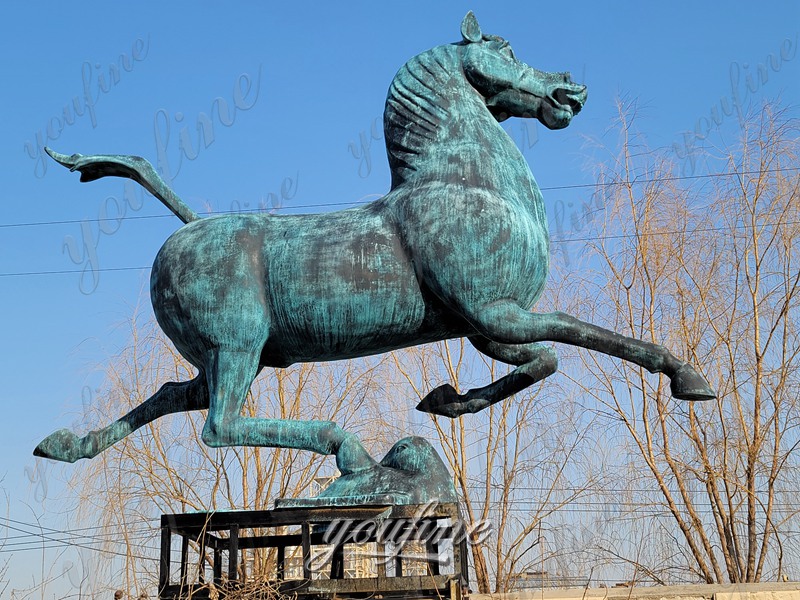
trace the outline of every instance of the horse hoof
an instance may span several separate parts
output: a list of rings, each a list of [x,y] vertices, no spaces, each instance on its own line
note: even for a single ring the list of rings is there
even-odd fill
[[[336,452],[336,461],[337,467],[341,474],[344,475],[356,473],[374,468],[378,464],[368,453],[356,436],[351,433],[345,433],[344,438]]]
[[[34,450],[34,455],[64,462],[73,463],[77,460],[82,457],[79,453],[80,443],[80,438],[70,431],[66,429],[61,429],[51,434],[42,441]]]
[[[697,372],[690,364],[686,363],[678,369],[676,373],[672,376],[670,386],[672,396],[680,400],[697,401],[701,401],[710,400],[716,398],[716,394],[704,377]]]
[[[454,418],[462,414],[458,409],[461,405],[461,397],[453,387],[449,384],[443,384],[433,390],[423,398],[423,400],[417,405],[416,409],[420,411],[447,417]]]
[[[456,418],[464,414],[474,414],[489,406],[489,402],[481,398],[475,398],[467,400],[470,394],[459,395],[453,387],[449,384],[444,384],[430,392],[417,406],[417,410],[450,418]]]

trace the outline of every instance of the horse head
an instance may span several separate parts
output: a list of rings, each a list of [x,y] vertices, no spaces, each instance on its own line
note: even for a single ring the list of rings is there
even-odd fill
[[[573,116],[581,110],[587,98],[586,86],[572,82],[569,73],[551,73],[538,70],[517,59],[508,42],[499,36],[483,34],[474,14],[470,11],[463,20],[461,27],[462,38],[462,62],[465,76],[471,85],[482,95],[489,110],[499,122],[511,117],[538,118],[548,129],[560,129],[568,126]]]

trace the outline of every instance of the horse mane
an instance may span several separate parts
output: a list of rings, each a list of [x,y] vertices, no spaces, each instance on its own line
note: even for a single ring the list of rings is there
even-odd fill
[[[408,171],[415,171],[415,157],[419,155],[434,141],[440,124],[449,117],[451,100],[443,92],[452,86],[454,77],[463,76],[456,45],[439,46],[415,56],[401,67],[391,82],[387,96],[384,115],[384,130],[388,157],[392,175],[392,189],[407,179]]]

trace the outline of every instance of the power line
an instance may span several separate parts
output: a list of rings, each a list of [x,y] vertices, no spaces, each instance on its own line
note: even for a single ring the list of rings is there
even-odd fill
[[[104,219],[97,218],[95,219],[75,219],[16,223],[0,224],[0,229],[45,226],[73,224],[80,224],[84,222],[102,222],[111,220],[115,221],[130,220],[156,219],[169,217],[174,218],[174,214],[160,214],[158,215],[138,215]],[[212,214],[210,213],[199,213],[202,214]]]
[[[60,270],[38,271],[20,272],[0,273],[0,277],[34,276],[45,275],[77,274],[86,272],[86,269],[73,269],[71,270]],[[112,268],[98,268],[92,272],[108,272],[131,271],[149,270],[152,267],[116,267]]]
[[[93,540],[88,540],[65,538],[57,538],[31,532],[21,537],[27,537],[27,540],[10,543],[0,543],[0,552],[7,552],[23,551],[31,549],[41,549],[43,545],[47,545],[54,544],[62,546],[76,546],[80,547],[89,546],[93,548],[99,547],[91,543],[107,544],[116,540],[121,543],[125,540],[137,540],[142,541],[154,538],[155,532],[151,535],[124,536],[124,538],[118,534],[114,538],[110,533],[108,538],[104,538]]]
[[[510,502],[511,506],[500,509],[496,512],[524,514],[534,514],[538,512],[546,512],[550,513],[541,520],[548,521],[560,514],[578,514],[582,516],[594,516],[598,515],[610,522],[632,522],[655,518],[666,519],[674,518],[673,513],[666,508],[648,504],[632,505],[626,510],[621,510],[616,506],[612,506],[607,509],[586,507],[574,502],[555,508],[548,509],[546,504],[532,508],[526,508],[514,506],[515,502]],[[83,543],[51,537],[42,533],[30,532],[8,525],[9,530],[21,531],[38,540],[17,543],[10,547],[6,544],[0,544],[0,553],[6,553],[61,548],[65,546],[85,549],[118,556],[138,558],[144,560],[159,560],[153,557],[148,557],[105,549]],[[715,514],[711,509],[702,509],[695,509],[696,514],[707,516]],[[780,533],[794,535],[800,532],[786,529]],[[129,538],[142,540],[149,536],[126,536]],[[686,511],[678,510],[680,514],[687,517]],[[138,543],[139,548],[148,548]],[[31,527],[38,527],[33,524],[26,524]],[[105,542],[109,541],[104,539],[99,541]],[[19,548],[20,544],[27,546]],[[495,511],[490,511],[490,515]]]
[[[118,530],[120,526],[112,525],[103,525],[71,529],[61,529],[46,527],[38,523],[32,523],[16,520],[6,517],[0,517],[0,522],[11,523],[21,526],[40,530],[49,534],[54,534],[81,537],[100,539],[105,536],[110,535],[110,533],[90,534],[84,534],[79,532],[90,531],[96,531],[99,529],[114,529]],[[146,528],[127,530],[132,533],[139,533],[147,531],[154,531],[158,529],[158,526],[153,525]],[[18,538],[23,536],[13,536],[2,538],[5,540]]]
[[[580,184],[570,184],[540,187],[540,191],[559,191],[575,189],[604,188],[619,186],[645,185],[650,183],[685,180],[694,180],[735,176],[758,175],[769,173],[800,171],[800,167],[782,167],[780,168],[751,171],[733,171],[700,175],[659,177],[640,179]],[[173,214],[160,214],[156,215],[136,215],[105,219],[98,218],[90,219],[74,219],[0,224],[0,229],[46,226],[70,224],[80,224],[86,222],[96,223],[112,220],[116,222],[120,221],[174,218]],[[349,206],[366,203],[366,200],[349,202],[316,203],[294,206],[291,210],[300,210],[308,208],[323,208]],[[206,211],[197,213],[206,216],[243,213],[266,212],[263,208],[252,208],[233,211]],[[290,207],[275,207],[269,210],[284,210]]]
[[[5,526],[8,529],[30,535],[42,539],[42,545],[23,549],[7,549],[0,547],[0,551],[5,553],[17,551],[30,550],[34,549],[38,550],[66,546],[81,548],[108,554],[126,557],[131,557],[143,560],[159,560],[155,558],[134,555],[127,553],[123,553],[96,547],[82,543],[52,537],[43,533],[33,532],[8,524],[10,522],[17,522],[7,518]],[[38,527],[37,525],[31,524],[24,524],[29,527]],[[45,542],[55,543],[55,546],[48,546]]]
[[[680,229],[668,231],[660,231],[625,234],[618,234],[580,238],[556,239],[550,241],[554,243],[565,243],[595,241],[636,238],[668,235],[670,236],[683,234],[690,235],[697,233],[702,233],[728,231],[732,229],[739,230],[747,229],[750,225],[738,225],[740,226],[720,227],[700,227],[690,230],[684,230]],[[800,221],[787,221],[775,223],[764,223],[758,224],[762,227],[773,227],[781,225],[799,225]]]
[[[779,172],[800,171],[800,167],[782,167],[753,171],[735,171],[700,175],[637,179],[631,181],[601,182],[590,184],[578,184],[544,187],[541,191],[606,187],[624,185],[639,185],[663,181],[692,180],[732,176],[757,175]],[[647,236],[666,235],[676,235],[684,232],[680,230],[675,231],[649,232],[638,234],[622,234],[576,238],[551,238],[551,243],[558,244],[624,239]],[[0,277],[18,277],[75,274],[85,273],[86,267],[79,269],[13,272],[0,273]],[[28,227],[80,223],[85,220],[63,220],[59,221],[0,224],[0,228]],[[149,265],[139,267],[115,267],[94,269],[92,273],[101,273],[150,270]],[[170,217],[174,215],[139,215],[121,218],[115,220],[139,220]],[[231,214],[253,212],[264,212],[259,209],[248,209],[241,211],[224,211],[199,213],[207,215]],[[697,233],[726,231],[731,228],[707,227],[695,229],[686,233],[692,234]],[[327,207],[341,205],[349,205],[353,203],[331,203],[327,204],[306,205],[297,208],[320,207]],[[798,224],[797,220],[783,223],[789,225]],[[92,219],[85,221],[100,222],[104,219]],[[764,226],[773,226],[776,224],[764,224]],[[746,228],[743,225],[734,228]]]
[[[701,175],[686,175],[670,177],[657,177],[620,181],[613,181],[543,187],[541,191],[608,187],[623,185],[639,185],[664,181],[692,180],[725,177],[796,171],[800,171],[800,167],[781,167],[773,169],[765,169],[754,171],[731,171]],[[681,234],[682,230],[674,231],[657,231],[638,234],[622,234],[588,237],[559,239],[558,237],[551,237],[551,243],[562,244],[635,238],[637,237]],[[70,275],[86,273],[86,267],[79,269],[61,269],[42,271],[16,271],[5,273],[0,273],[0,277],[27,277],[47,275]],[[101,219],[76,220],[67,220],[0,224],[0,229],[6,228],[31,227],[104,221]],[[106,267],[94,269],[92,273],[111,273],[129,271],[146,271],[152,267]],[[128,217],[120,217],[117,221],[172,218],[173,215],[137,215]],[[215,211],[199,213],[206,215],[212,215],[263,212],[260,208],[237,211]],[[725,231],[731,229],[720,227],[702,227],[690,230],[689,234]],[[349,202],[342,203],[310,204],[298,208],[325,207],[354,204]],[[784,225],[797,225],[798,221],[787,221]],[[736,229],[745,228],[745,225],[735,227]],[[775,226],[768,223],[763,226]]]
[[[570,488],[555,488],[546,486],[514,485],[514,491],[537,492],[549,494],[555,491],[569,495],[583,493],[587,495],[608,494],[650,494],[656,497],[657,501],[618,500],[608,501],[601,499],[594,500],[577,498],[569,501],[568,505],[584,506],[651,507],[661,501],[662,491],[656,488],[613,487],[585,486]],[[108,524],[69,529],[58,529],[0,516],[0,523],[4,522],[44,531],[48,534],[100,539],[117,534],[120,525]],[[158,531],[157,518],[144,519],[144,522],[150,521],[152,525],[125,530],[128,534],[141,535]],[[524,499],[512,498],[508,501],[512,504],[561,504],[560,499],[541,502],[533,498]],[[773,502],[773,508],[781,511],[788,510],[800,511],[800,503],[786,502]],[[482,493],[486,485],[471,477],[472,482],[467,488]],[[27,533],[19,536],[7,536],[1,540],[17,539],[32,535],[39,536],[39,533]],[[80,532],[95,531],[100,530],[114,530],[114,533],[104,533],[84,534]],[[706,490],[694,490],[692,494],[706,497]],[[489,491],[500,491],[502,486],[492,483]],[[754,490],[755,495],[767,494],[769,490]],[[705,499],[693,504],[710,504],[710,500]],[[776,493],[788,494],[792,492],[785,490]],[[231,507],[223,510],[239,510]],[[677,494],[678,490],[669,490]]]
[[[6,528],[21,533],[21,535],[6,537],[0,544],[0,553],[5,553],[62,548],[66,546],[86,549],[118,556],[138,558],[144,560],[157,560],[155,558],[114,551],[94,546],[82,541],[87,538],[103,543],[122,536],[115,525],[103,525],[66,530],[47,527],[37,524],[0,517],[0,521],[4,521]],[[561,506],[559,501],[538,502],[534,500],[513,499],[508,502],[509,506],[497,509],[501,512],[520,513],[552,512],[549,518],[559,514],[599,515],[613,522],[630,521],[637,521],[648,518],[674,518],[673,513],[661,504],[649,502],[618,502],[610,503],[575,499]],[[143,540],[151,537],[158,531],[158,527],[145,527],[125,531],[125,539]],[[800,511],[800,504],[781,503],[773,506],[773,512]],[[710,515],[715,514],[711,507],[695,507],[695,512],[702,515]],[[94,531],[99,529],[116,530],[101,534],[83,534],[74,536],[75,532]],[[515,489],[530,490],[544,490],[545,488],[523,486]],[[30,538],[26,541],[7,544],[8,539]],[[608,488],[587,488],[587,490],[610,492]],[[40,531],[30,531],[9,524],[11,523]],[[616,491],[640,491],[626,488],[615,488]],[[796,534],[800,532],[783,530],[783,534]],[[524,508],[527,503],[532,508]],[[678,510],[682,515],[686,511]],[[58,536],[67,535],[66,539]]]
[[[749,225],[744,225],[725,227],[700,227],[690,230],[675,230],[625,234],[618,234],[577,238],[569,238],[563,239],[551,238],[551,243],[558,244],[628,239],[656,236],[691,235],[698,233],[721,232],[733,229],[740,230],[748,229]],[[0,273],[0,277],[12,277],[29,276],[75,274],[85,273],[87,268],[77,269]],[[117,267],[92,269],[92,273],[130,271],[138,271],[151,270],[151,266],[143,266],[139,267]],[[800,221],[793,220],[775,223],[761,223],[760,227],[773,227],[781,225],[800,225]]]
[[[107,526],[108,529],[116,529],[116,531],[109,531],[105,533],[87,534],[81,534],[74,530],[60,530],[42,527],[39,525],[17,522],[20,525],[47,530],[48,535],[53,534],[62,535],[75,540],[80,539],[104,540],[110,537],[119,536],[119,527],[112,525]],[[158,527],[147,527],[149,528],[126,529],[126,535],[139,536],[152,534],[153,532],[157,531]],[[33,534],[25,533],[24,534],[2,537],[2,544],[8,545],[9,540],[16,540],[28,538]]]
[[[37,550],[60,547],[66,545],[105,551],[94,546],[86,545],[92,541],[105,543],[121,536],[119,528],[112,525],[104,525],[67,530],[57,529],[0,516],[0,523],[8,529],[19,532],[21,535],[7,536],[0,539],[0,552],[7,553],[19,551]],[[126,538],[131,539],[146,539],[154,534],[159,528],[151,526],[146,528],[139,528],[126,531]],[[95,531],[99,529],[108,529],[108,532],[91,534],[78,532]],[[9,525],[10,523],[31,529],[40,531],[30,531]],[[25,541],[14,541],[9,544],[8,540],[21,540]]]
[[[118,528],[117,530],[93,535],[87,534],[78,535],[65,531],[52,530],[52,537],[58,537],[59,541],[68,542],[76,542],[87,543],[92,541],[101,542],[106,542],[123,537]],[[39,539],[44,534],[27,532],[17,535],[7,536],[0,540],[0,547],[6,549],[19,546],[27,546],[32,543],[31,538]],[[158,528],[148,528],[146,529],[129,529],[125,531],[124,537],[130,539],[145,539],[151,537],[158,532]],[[39,527],[32,524],[26,524],[30,527]],[[50,531],[46,535],[51,536]],[[108,528],[112,529],[113,525]]]
[[[111,525],[107,524],[83,527],[72,529],[68,529],[64,530],[41,526],[39,523],[30,523],[0,516],[0,521],[9,522],[24,526],[43,529],[51,532],[66,533],[72,533],[84,531],[94,531],[100,529],[108,529],[118,527],[115,525]],[[154,523],[158,521],[157,517],[150,519],[144,519],[144,521],[151,521]]]

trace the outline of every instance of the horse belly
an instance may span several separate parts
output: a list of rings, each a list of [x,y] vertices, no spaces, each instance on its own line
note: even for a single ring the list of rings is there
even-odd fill
[[[270,339],[265,354],[280,355],[289,362],[302,362],[348,358],[382,352],[408,345],[420,336],[425,316],[425,304],[414,270],[397,238],[378,224],[372,223],[373,227],[341,230],[326,227],[269,250],[267,294],[271,309]]]

